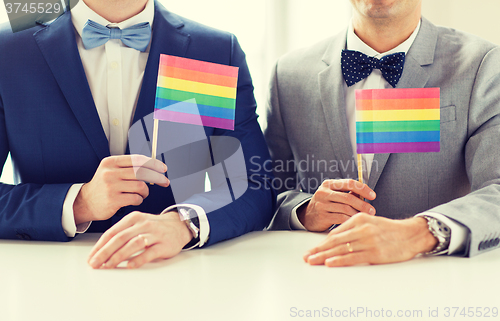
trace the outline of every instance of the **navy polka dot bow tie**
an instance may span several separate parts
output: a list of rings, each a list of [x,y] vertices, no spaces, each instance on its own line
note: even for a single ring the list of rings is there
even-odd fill
[[[402,74],[405,58],[405,53],[401,52],[388,55],[380,59],[374,57],[370,57],[358,51],[346,50],[342,50],[342,70],[344,78],[348,86],[351,86],[364,79],[370,75],[373,69],[379,69],[387,82],[393,87],[395,87],[399,81]]]

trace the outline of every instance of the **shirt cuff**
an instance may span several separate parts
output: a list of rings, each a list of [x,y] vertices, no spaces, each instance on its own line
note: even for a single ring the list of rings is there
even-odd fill
[[[306,229],[303,225],[298,218],[297,213],[297,209],[301,206],[310,201],[312,197],[309,198],[304,200],[293,208],[290,217],[290,225],[293,230],[306,230]]]
[[[200,241],[186,251],[195,247],[202,247],[208,240],[210,231],[210,227],[207,216],[205,210],[201,207],[197,205],[189,204],[177,204],[169,207],[164,210],[161,214],[164,214],[170,211],[174,210],[179,207],[184,207],[192,209],[196,211],[200,225],[200,229],[199,233],[200,237]]]
[[[62,223],[62,227],[67,237],[74,237],[76,234],[83,233],[89,228],[91,222],[87,222],[77,225],[75,224],[74,213],[73,208],[74,202],[81,189],[84,184],[75,184],[70,187],[67,193],[63,204]]]
[[[433,212],[423,212],[415,216],[417,217],[424,216],[424,215],[432,217],[440,221],[445,224],[449,227],[451,231],[450,242],[448,250],[448,256],[462,251],[465,249],[468,235],[469,232],[467,227],[460,223],[442,214]]]

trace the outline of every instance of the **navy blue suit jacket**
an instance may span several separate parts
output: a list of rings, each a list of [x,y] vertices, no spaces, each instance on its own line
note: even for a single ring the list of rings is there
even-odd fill
[[[68,190],[72,184],[90,182],[102,159],[110,155],[108,143],[97,113],[78,51],[70,12],[66,12],[51,24],[13,33],[7,24],[0,28],[0,164],[4,164],[10,150],[21,184],[13,185],[0,184],[0,238],[18,238],[40,240],[69,241],[62,228],[61,221],[63,203]],[[275,193],[269,185],[269,176],[261,165],[269,159],[267,147],[257,121],[252,82],[243,52],[232,34],[215,30],[172,14],[156,2],[152,43],[133,123],[140,121],[154,109],[157,74],[160,54],[167,54],[239,67],[235,125],[235,131],[205,128],[207,136],[231,135],[241,142],[248,172],[252,179],[244,195],[229,205],[207,214],[211,230],[208,244],[235,237],[250,231],[263,229],[270,222],[275,201]],[[125,215],[134,210],[156,214],[175,203],[171,189],[148,185],[151,193],[140,206],[123,208],[109,220],[92,223],[90,231],[103,232]]]

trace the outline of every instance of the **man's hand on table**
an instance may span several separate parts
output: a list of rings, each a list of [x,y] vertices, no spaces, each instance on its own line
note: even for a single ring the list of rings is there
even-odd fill
[[[376,197],[375,192],[366,185],[356,181],[348,179],[340,180],[325,180],[313,196],[307,205],[304,205],[297,210],[298,219],[307,230],[318,232],[324,231],[334,224],[340,224],[345,222],[354,215],[360,212],[365,212],[375,216],[376,210],[372,205],[360,199],[359,196],[373,201]]]
[[[111,218],[121,207],[132,205],[139,206],[149,194],[149,190],[146,182],[150,182],[164,187],[168,187],[170,183],[164,174],[167,170],[167,166],[160,161],[141,155],[126,155],[122,156],[114,156],[108,157],[102,160],[94,176],[90,182],[83,185],[73,204],[74,215],[76,224],[93,221],[105,220]]]
[[[190,242],[192,238],[192,234],[184,222],[180,220],[179,215],[175,210],[161,215],[154,215],[135,212],[129,214],[103,234],[94,247],[89,255],[88,262],[93,269],[102,268],[110,269],[115,268],[122,262],[128,260],[127,268],[137,268],[147,263],[157,259],[167,259],[173,257],[179,253],[186,244]],[[131,259],[131,256],[143,249],[145,251]]]
[[[430,233],[426,220],[420,216],[404,220],[393,220],[381,217],[372,216],[365,213],[358,213],[328,234],[327,238],[316,247],[308,251],[304,256],[304,261],[312,265],[325,265],[331,267],[348,266],[360,264],[380,264],[400,262],[409,260],[418,254],[430,251],[437,245],[437,239]]]

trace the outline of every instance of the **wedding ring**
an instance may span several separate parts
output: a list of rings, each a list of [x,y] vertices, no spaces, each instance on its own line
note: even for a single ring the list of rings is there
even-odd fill
[[[150,247],[149,246],[149,244],[146,238],[141,234],[140,233],[137,237],[142,239],[144,241],[145,247],[146,248]]]
[[[353,249],[350,243],[348,241],[346,244],[349,254],[350,253],[354,252],[353,251]]]

